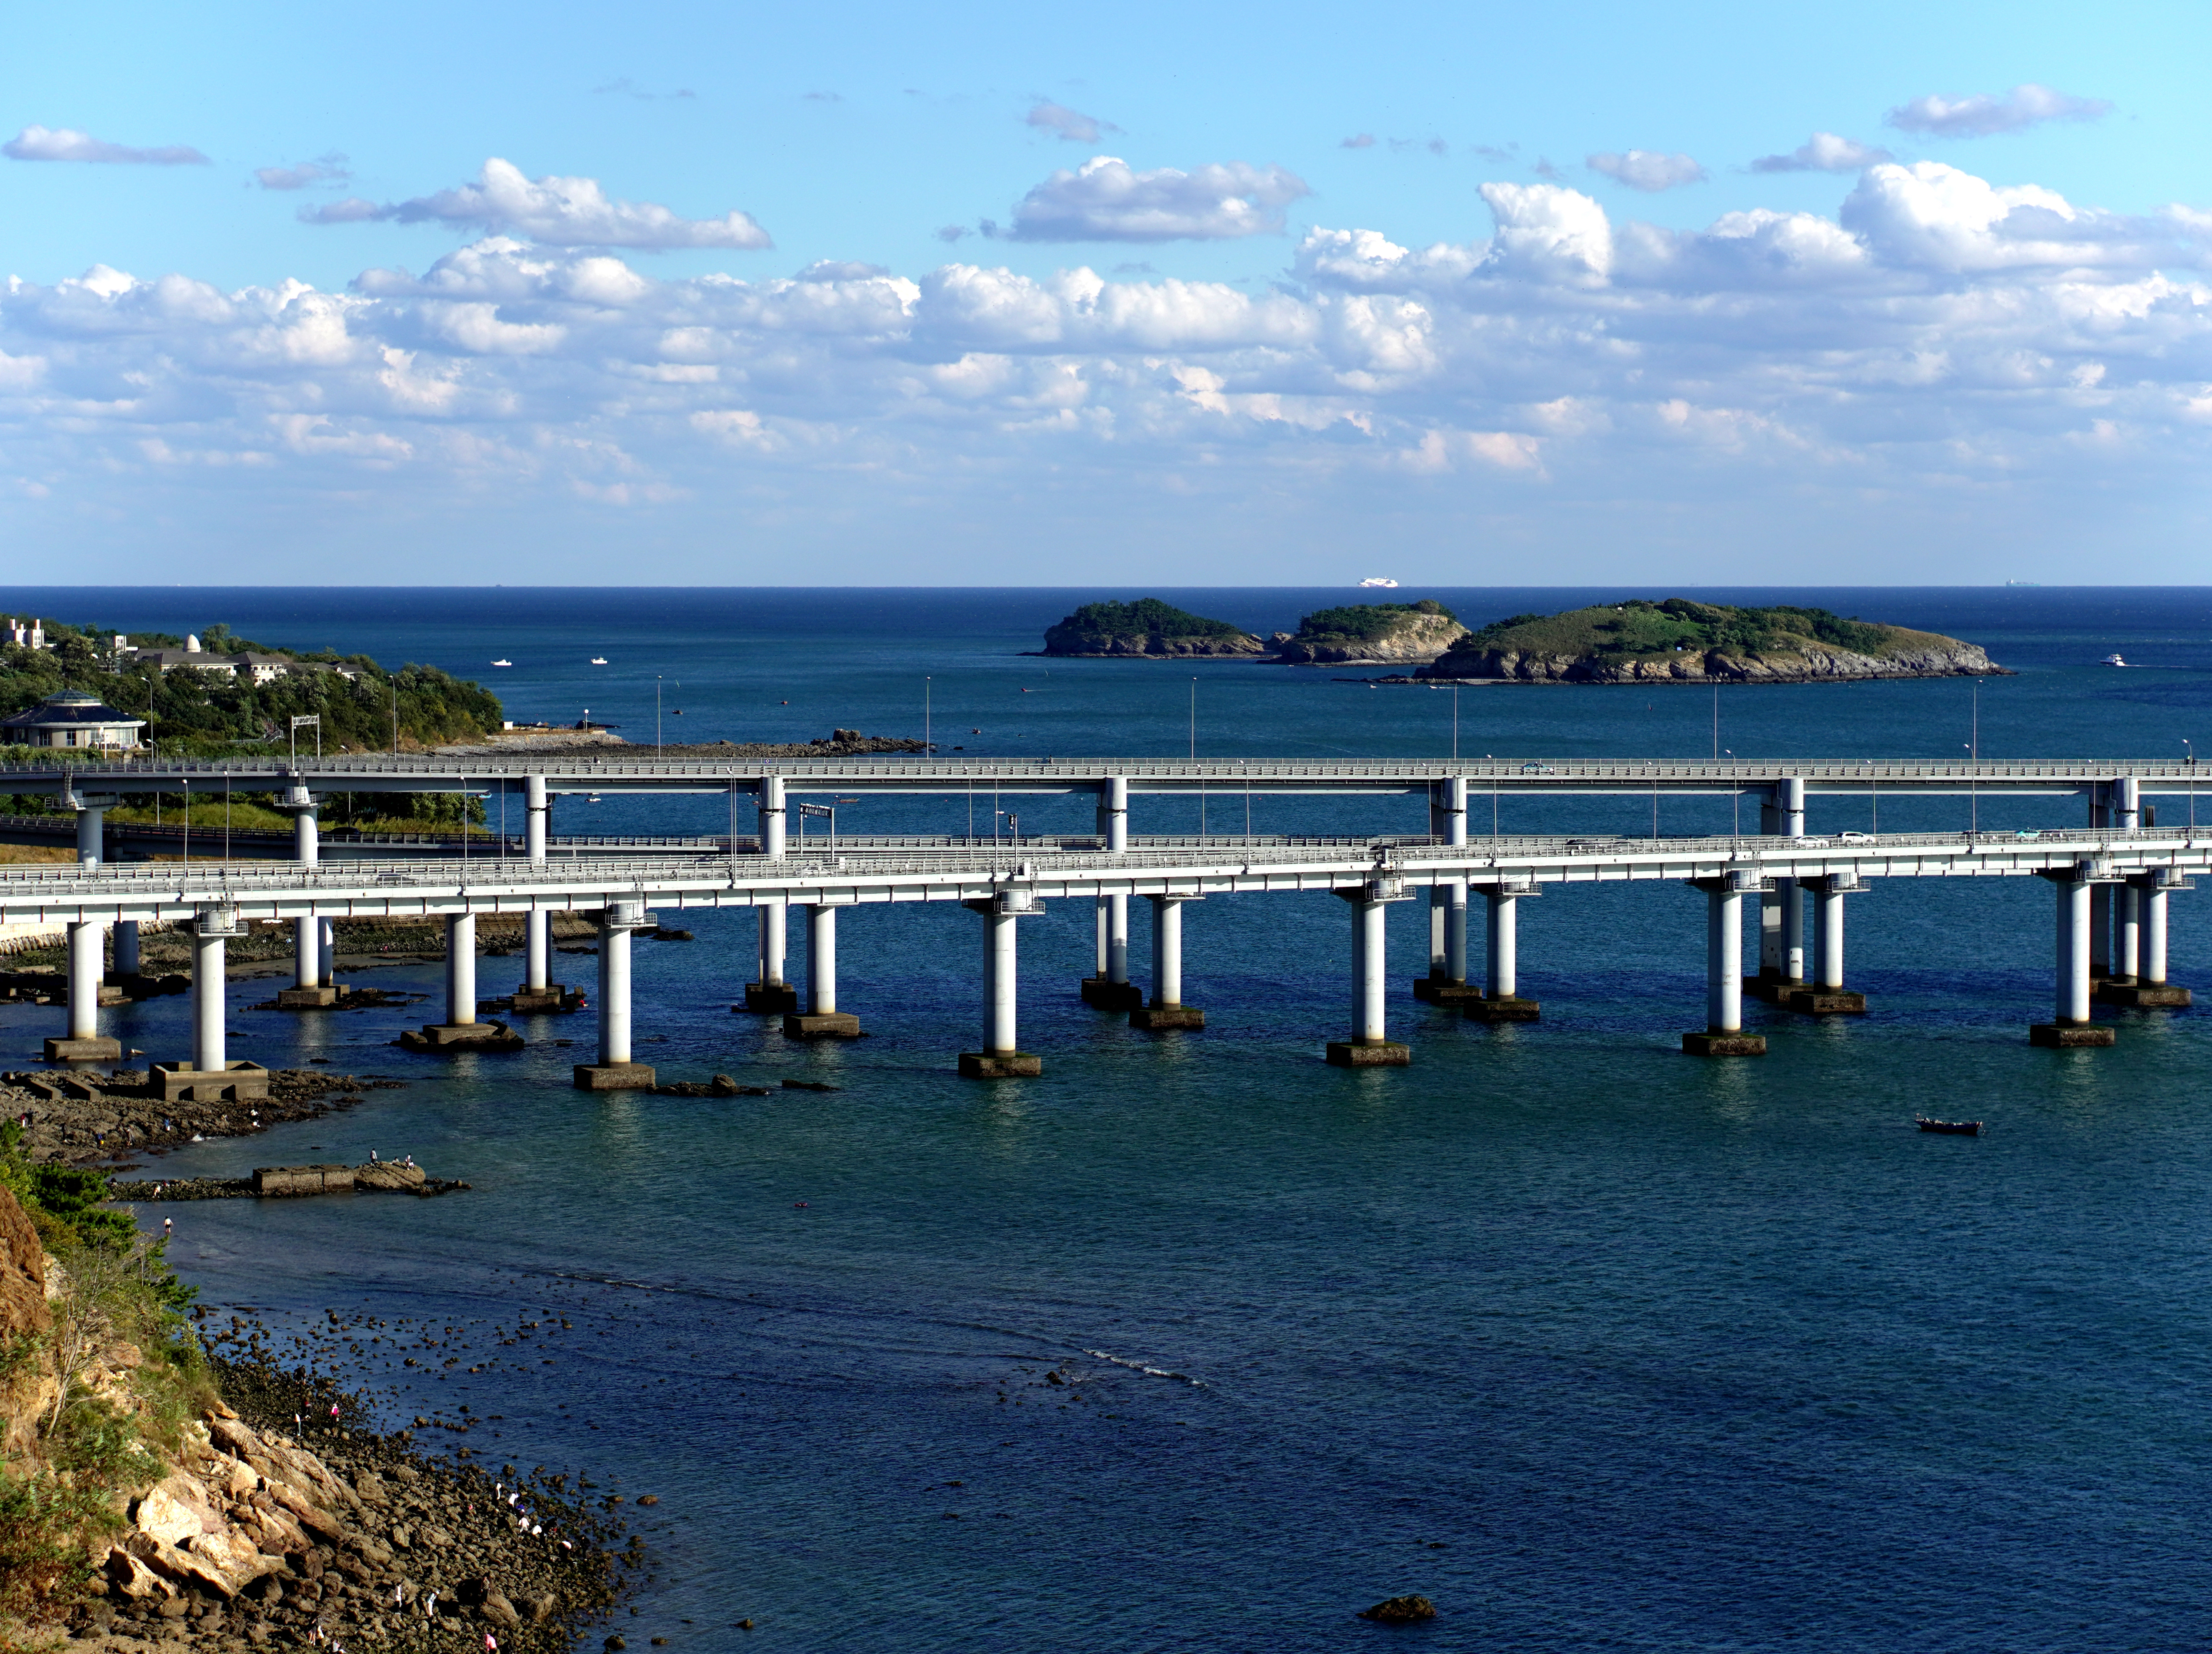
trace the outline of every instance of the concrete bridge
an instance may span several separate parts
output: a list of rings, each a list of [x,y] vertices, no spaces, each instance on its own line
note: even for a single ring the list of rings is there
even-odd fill
[[[2193,766],[2104,763],[1709,765],[1360,763],[830,760],[739,769],[622,758],[578,769],[524,769],[495,775],[453,760],[341,760],[349,769],[161,766],[15,771],[7,787],[50,791],[76,817],[79,862],[0,870],[0,920],[67,923],[70,948],[69,1034],[48,1043],[51,1060],[115,1060],[121,1049],[96,1027],[104,929],[116,928],[118,973],[134,972],[139,922],[188,921],[195,935],[195,1046],[190,1059],[155,1065],[160,1083],[176,1095],[252,1087],[258,1069],[228,1059],[222,1027],[223,946],[251,918],[289,920],[295,927],[295,984],[282,998],[303,1008],[335,1001],[330,927],[337,917],[439,916],[448,927],[447,1021],[424,1029],[420,1043],[436,1049],[478,1048],[506,1031],[477,1020],[475,925],[479,914],[526,915],[526,974],[516,1009],[551,1009],[550,914],[580,909],[600,915],[598,1062],[577,1066],[576,1084],[592,1090],[652,1085],[653,1073],[630,1055],[629,935],[656,922],[648,908],[749,907],[759,913],[758,970],[741,1008],[779,1015],[797,1037],[851,1037],[859,1023],[836,1002],[836,919],[839,909],[873,903],[958,902],[981,918],[983,1039],[959,1059],[962,1072],[986,1079],[1038,1073],[1042,1061],[1018,1043],[1018,921],[1054,899],[1094,903],[1097,961],[1082,995],[1144,1027],[1202,1027],[1203,1011],[1182,1002],[1181,903],[1214,895],[1327,890],[1346,899],[1351,916],[1352,1018],[1328,1058],[1343,1066],[1402,1065],[1412,1052],[1386,1036],[1383,941],[1389,906],[1426,894],[1431,964],[1415,996],[1491,1022],[1539,1017],[1516,982],[1516,903],[1553,884],[1663,880],[1692,884],[1707,895],[1705,1026],[1683,1035],[1684,1049],[1705,1055],[1757,1055],[1765,1045],[1741,1027],[1745,902],[1756,897],[1759,967],[1749,991],[1808,1014],[1851,1014],[1865,1006],[1844,979],[1845,901],[1878,879],[2040,876],[2055,888],[2055,1014],[2029,1036],[2050,1045],[2110,1044],[2113,1031],[2091,1022],[2092,998],[2146,1006],[2188,1003],[2166,977],[2167,896],[2212,862],[2212,831],[2147,823],[2146,794],[2194,796]],[[1096,794],[1097,835],[1013,845],[913,837],[798,849],[786,835],[788,795],[801,787],[940,794],[981,781],[1000,789]],[[409,778],[420,788],[519,791],[527,821],[520,855],[322,862],[318,792],[399,789]],[[1127,831],[1131,794],[1228,790],[1231,777],[1261,791],[1426,794],[1431,834],[1306,840],[1224,836],[1133,841]],[[276,791],[296,818],[291,860],[106,863],[100,814],[118,798],[210,774],[242,790]],[[1753,793],[1761,809],[1759,833],[1701,838],[1470,836],[1468,803],[1492,786],[1520,791]],[[653,853],[556,859],[544,825],[556,791],[744,792],[758,830],[701,853],[694,841]],[[1873,788],[1960,794],[1973,788],[2087,799],[2084,828],[2003,832],[1806,835],[1806,794]],[[1127,912],[1133,897],[1152,903],[1151,994],[1130,981]],[[805,993],[785,980],[787,914],[807,912]],[[1470,978],[1468,910],[1483,902],[1483,969]]]

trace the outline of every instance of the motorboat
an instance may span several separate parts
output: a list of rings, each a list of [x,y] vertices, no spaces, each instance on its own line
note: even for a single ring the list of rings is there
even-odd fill
[[[494,667],[511,667],[514,664],[510,660],[503,659],[498,659],[490,663]]]
[[[1926,1133],[1978,1136],[1983,1122],[1977,1121],[1949,1121],[1915,1116],[1915,1122],[1918,1129]]]
[[[2105,658],[2100,664],[2108,667],[2126,667],[2128,664],[2120,654],[2115,653]]]
[[[1359,584],[1362,588],[1373,588],[1396,589],[1400,583],[1396,579],[1386,577],[1370,577],[1362,580]]]
[[[609,663],[605,657],[592,657],[588,663],[594,666],[604,666]]]

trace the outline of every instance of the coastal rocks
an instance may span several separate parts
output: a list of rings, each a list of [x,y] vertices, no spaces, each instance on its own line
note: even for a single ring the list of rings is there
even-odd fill
[[[1436,1618],[1437,1611],[1428,1598],[1416,1595],[1407,1595],[1388,1599],[1360,1612],[1356,1617],[1383,1624],[1409,1624]]]
[[[1787,683],[2004,674],[1980,647],[1958,639],[1799,606],[1744,607],[1669,598],[1662,602],[1635,599],[1554,614],[1513,616],[1462,638],[1447,654],[1413,675],[1415,680],[1656,684],[1663,683]]]
[[[1044,656],[1105,658],[1254,658],[1266,654],[1268,646],[1231,623],[1194,615],[1152,598],[1133,603],[1103,602],[1085,605],[1046,630]]]
[[[1293,665],[1389,665],[1433,661],[1468,631],[1445,607],[1430,599],[1410,604],[1350,605],[1317,611],[1304,617],[1297,632],[1285,638],[1279,633],[1275,655],[1279,663]]]
[[[149,1093],[147,1070],[121,1069],[111,1073],[0,1073],[0,1116],[30,1116],[21,1148],[27,1158],[44,1164],[78,1164],[109,1160],[123,1152],[156,1152],[200,1138],[252,1134],[275,1123],[320,1117],[370,1092],[400,1087],[405,1083],[380,1076],[334,1075],[304,1068],[269,1072],[267,1097],[251,1100],[165,1100]]]
[[[51,1325],[51,1315],[46,1301],[44,1252],[34,1225],[12,1194],[0,1185],[0,1337],[42,1333]]]
[[[741,1085],[732,1076],[718,1073],[707,1082],[672,1082],[654,1086],[653,1094],[659,1096],[724,1098],[739,1096],[766,1096],[771,1094],[770,1087]]]

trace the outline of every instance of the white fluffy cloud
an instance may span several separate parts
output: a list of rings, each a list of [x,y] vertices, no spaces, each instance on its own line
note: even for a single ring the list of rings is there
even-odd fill
[[[1286,204],[1311,192],[1304,181],[1280,166],[1261,167],[1241,162],[1210,164],[1185,172],[1170,167],[1139,173],[1118,158],[1097,155],[1074,171],[1057,170],[1017,203],[1009,234],[1014,240],[1048,242],[1103,240],[1152,242],[1184,239],[1234,239],[1281,230]]]
[[[1771,493],[1771,534],[1785,540],[1820,510],[1867,511],[1866,501],[2000,499],[2072,477],[2097,498],[2203,469],[2212,434],[2212,285],[2201,279],[2212,216],[2179,210],[2130,217],[1924,161],[1869,167],[1836,216],[1754,209],[1686,233],[1610,216],[1591,196],[1552,183],[1485,185],[1490,232],[1415,249],[1370,228],[1313,229],[1275,291],[1162,277],[1117,282],[1079,265],[1044,276],[963,262],[910,277],[860,263],[819,262],[789,277],[654,279],[611,252],[492,236],[454,250],[421,273],[374,269],[337,294],[290,282],[225,291],[177,274],[143,280],[101,265],[71,281],[0,289],[0,438],[21,497],[101,511],[120,500],[170,509],[168,490],[285,483],[289,498],[539,500],[629,511],[799,511],[808,490],[846,514],[872,498],[901,518],[967,488],[1025,500],[1086,485],[1115,513],[1138,499],[1214,500],[1223,525],[1279,507],[1285,521],[1366,487],[1394,507],[1407,490],[1503,490],[1513,511],[1626,511],[1657,499],[1711,509]]]
[[[2103,100],[2071,95],[2037,83],[2024,83],[2002,94],[1982,94],[1954,98],[1936,94],[1923,95],[1889,112],[1887,122],[1904,131],[1942,137],[1978,137],[2018,131],[2050,120],[2095,120],[2112,112],[2113,105]]]
[[[1586,156],[1586,165],[1592,170],[1641,192],[1657,192],[1703,181],[1708,177],[1705,167],[1687,154],[1632,149],[1620,153],[1601,152]]]
[[[1815,131],[1806,143],[1791,152],[1759,157],[1750,163],[1753,173],[1781,173],[1814,171],[1838,173],[1860,171],[1871,165],[1893,159],[1889,151],[1827,132]]]
[[[512,163],[496,157],[486,161],[477,182],[398,203],[379,204],[356,197],[300,212],[303,221],[321,225],[377,221],[445,222],[475,227],[555,246],[600,246],[659,250],[683,248],[763,249],[774,245],[767,232],[748,214],[733,210],[720,218],[686,220],[660,204],[610,199],[595,179],[550,176],[532,181]]]
[[[208,157],[191,146],[179,145],[139,148],[100,140],[80,130],[29,125],[0,148],[0,153],[20,161],[79,162],[169,166],[210,164]]]

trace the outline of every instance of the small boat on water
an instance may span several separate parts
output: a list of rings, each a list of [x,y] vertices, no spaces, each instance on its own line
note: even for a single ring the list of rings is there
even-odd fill
[[[1948,1121],[1915,1116],[1915,1122],[1919,1130],[1929,1133],[1978,1136],[1984,1123],[1978,1121]]]
[[[2108,667],[2125,667],[2129,665],[2119,654],[2115,653],[2105,658],[2100,664]]]
[[[490,664],[495,667],[511,667],[514,663],[509,660],[501,658],[495,660]]]
[[[588,663],[596,666],[603,666],[609,663],[605,657],[592,657]]]
[[[1369,577],[1362,580],[1358,584],[1364,588],[1396,589],[1400,583],[1396,579],[1387,577]]]

